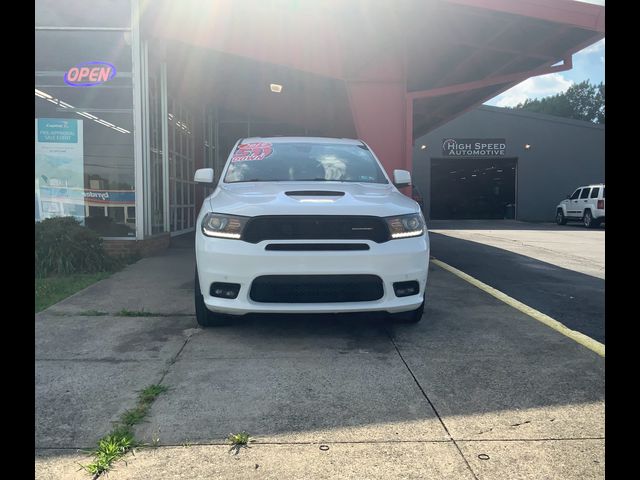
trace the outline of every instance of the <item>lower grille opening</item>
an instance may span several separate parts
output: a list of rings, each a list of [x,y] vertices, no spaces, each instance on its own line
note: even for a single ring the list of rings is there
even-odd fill
[[[340,244],[336,243],[332,244],[306,244],[268,244],[265,249],[269,251],[345,251],[368,250],[371,248],[366,244]]]
[[[265,303],[323,303],[373,301],[382,298],[384,293],[382,279],[375,275],[267,275],[258,277],[253,281],[249,295],[253,301]]]

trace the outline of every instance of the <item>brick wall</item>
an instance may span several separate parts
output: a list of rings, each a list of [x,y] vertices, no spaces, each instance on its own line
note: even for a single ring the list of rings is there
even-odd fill
[[[171,239],[169,232],[147,238],[143,240],[124,240],[103,238],[103,245],[106,252],[112,256],[121,256],[138,255],[145,257],[154,255],[169,247]]]

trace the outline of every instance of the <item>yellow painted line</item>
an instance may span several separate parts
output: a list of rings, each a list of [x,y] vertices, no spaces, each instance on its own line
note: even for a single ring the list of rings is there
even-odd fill
[[[605,345],[579,332],[570,329],[561,323],[545,314],[524,304],[496,289],[461,271],[441,261],[431,257],[431,262],[461,278],[471,284],[518,310],[564,335],[598,354],[605,358]]]

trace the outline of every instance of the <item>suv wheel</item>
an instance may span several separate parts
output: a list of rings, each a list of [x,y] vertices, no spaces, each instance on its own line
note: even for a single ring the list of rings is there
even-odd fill
[[[211,312],[205,305],[203,296],[201,292],[197,270],[196,269],[195,276],[194,295],[196,318],[198,324],[203,328],[226,325],[230,323],[230,319],[227,315]]]
[[[556,223],[559,225],[565,225],[567,222],[567,220],[563,213],[564,212],[560,209],[558,209],[556,217]]]
[[[586,228],[591,228],[595,225],[595,221],[594,221],[590,210],[585,210],[584,214],[583,215],[583,223]]]
[[[418,309],[411,311],[389,314],[391,321],[395,323],[418,323],[422,318],[424,310],[425,302],[423,297],[423,302]]]

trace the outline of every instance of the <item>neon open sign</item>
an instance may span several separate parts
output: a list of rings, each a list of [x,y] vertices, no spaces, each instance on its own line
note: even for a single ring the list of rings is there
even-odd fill
[[[101,84],[111,80],[116,76],[116,68],[111,64],[106,62],[96,61],[94,62],[87,62],[79,64],[69,69],[64,76],[64,81],[69,85],[75,87],[82,87],[93,86]]]

